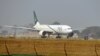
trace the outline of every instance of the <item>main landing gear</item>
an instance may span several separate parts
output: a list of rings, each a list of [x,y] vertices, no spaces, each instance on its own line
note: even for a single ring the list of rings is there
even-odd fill
[[[56,37],[57,38],[61,38],[61,37],[59,33]]]
[[[51,32],[49,33],[50,32],[46,33],[48,32],[43,32],[41,38],[46,38],[51,36],[49,35],[53,34]],[[74,33],[72,32],[67,35],[67,39],[68,39],[74,35]],[[56,38],[61,38],[61,35],[59,34],[57,34]]]
[[[72,32],[68,34],[67,39],[73,36],[75,34]]]
[[[50,37],[50,35],[53,33],[49,32],[43,32],[43,33],[41,37],[41,38],[45,38]]]

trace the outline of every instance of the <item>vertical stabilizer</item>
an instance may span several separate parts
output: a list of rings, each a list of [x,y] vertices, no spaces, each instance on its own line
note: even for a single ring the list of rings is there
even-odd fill
[[[38,21],[35,11],[33,13],[34,17],[34,21],[35,25],[40,25],[40,23]]]

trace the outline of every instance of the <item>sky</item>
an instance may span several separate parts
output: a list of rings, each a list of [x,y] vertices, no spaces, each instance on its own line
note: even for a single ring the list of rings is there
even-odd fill
[[[15,25],[20,26],[27,25],[31,23],[34,23],[33,15],[33,11],[35,11],[37,15],[37,17],[40,23],[43,24],[51,24],[56,21],[60,22],[62,24],[68,25],[72,27],[74,29],[83,29],[87,27],[94,26],[100,26],[100,0],[0,0],[0,25]]]

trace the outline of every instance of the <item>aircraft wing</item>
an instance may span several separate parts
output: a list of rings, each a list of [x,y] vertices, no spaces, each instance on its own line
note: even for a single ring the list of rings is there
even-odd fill
[[[34,28],[22,27],[12,26],[4,25],[3,27],[13,28],[18,29],[22,29],[29,30],[38,31],[40,31]]]

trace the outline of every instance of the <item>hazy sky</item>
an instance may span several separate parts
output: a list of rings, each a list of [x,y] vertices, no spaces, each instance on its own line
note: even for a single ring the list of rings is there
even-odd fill
[[[40,22],[40,23],[47,24],[51,24],[55,21],[59,21],[62,24],[64,24],[72,26],[73,29],[80,29],[91,26],[100,26],[100,0],[0,0],[0,25],[16,25],[20,26],[29,24],[30,23],[34,23],[33,14],[33,10],[35,10],[38,18]]]

